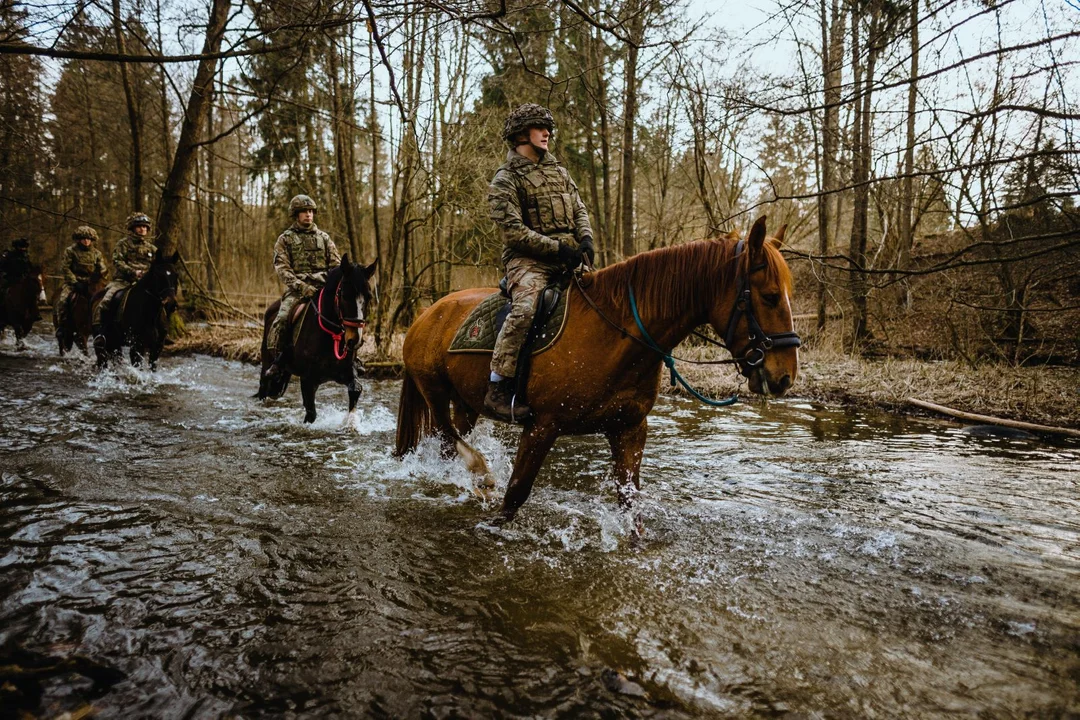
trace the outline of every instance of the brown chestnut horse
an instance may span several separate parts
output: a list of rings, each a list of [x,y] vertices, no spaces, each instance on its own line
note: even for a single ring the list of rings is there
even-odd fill
[[[550,349],[533,357],[527,391],[534,418],[525,423],[501,512],[508,521],[528,498],[534,479],[558,436],[597,433],[607,436],[614,461],[613,475],[621,504],[628,508],[639,487],[639,472],[646,435],[646,419],[656,400],[663,358],[643,339],[636,327],[630,297],[631,286],[643,325],[656,344],[669,352],[699,326],[708,323],[726,343],[753,392],[782,395],[798,375],[798,337],[793,330],[791,274],[778,249],[784,229],[767,242],[764,216],[756,221],[745,244],[733,235],[643,253],[592,274],[587,287],[570,289],[567,328]],[[444,454],[461,453],[472,471],[484,475],[488,489],[493,483],[484,458],[463,440],[482,412],[491,358],[485,354],[447,353],[450,342],[466,315],[495,289],[472,289],[450,294],[429,307],[410,327],[403,346],[405,373],[399,406],[395,455],[400,457],[414,449],[423,436],[434,434],[442,439]]]
[[[44,280],[40,266],[31,266],[30,272],[15,281],[0,294],[0,336],[8,325],[14,329],[17,349],[23,349],[25,345],[23,338],[29,334],[34,323],[41,318],[38,305],[47,302],[44,290]]]

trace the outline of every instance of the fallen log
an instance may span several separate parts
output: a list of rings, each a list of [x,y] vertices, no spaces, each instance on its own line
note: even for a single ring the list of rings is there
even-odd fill
[[[907,402],[915,406],[961,419],[984,424],[991,424],[1020,429],[1034,432],[1063,435],[1080,438],[1080,430],[1036,424],[961,411],[914,398],[908,398]]]

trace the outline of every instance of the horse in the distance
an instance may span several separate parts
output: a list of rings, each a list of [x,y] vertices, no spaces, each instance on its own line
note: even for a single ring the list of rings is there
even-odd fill
[[[7,327],[13,328],[16,339],[16,348],[21,350],[25,347],[24,338],[29,334],[34,323],[41,319],[38,305],[47,302],[44,287],[44,280],[40,266],[31,266],[30,272],[13,282],[0,296],[0,336]]]
[[[793,330],[791,273],[778,249],[785,228],[767,240],[764,216],[756,221],[745,243],[733,235],[643,253],[587,276],[587,281],[570,289],[568,316],[562,336],[551,348],[533,356],[526,394],[534,416],[524,424],[501,515],[509,521],[528,497],[545,458],[558,436],[598,433],[608,437],[614,465],[613,475],[621,505],[628,508],[639,487],[639,470],[646,438],[647,416],[657,399],[662,357],[638,331],[631,306],[636,303],[642,325],[658,346],[668,353],[699,326],[707,324],[723,339],[753,393],[783,395],[798,376],[798,337]],[[459,451],[472,471],[484,477],[488,490],[494,484],[483,456],[462,439],[485,411],[483,401],[488,381],[490,355],[447,352],[452,339],[469,311],[496,290],[474,289],[450,294],[429,307],[410,327],[403,346],[405,370],[398,415],[395,456],[402,456],[413,450],[424,435],[438,435],[447,456]]]
[[[118,360],[125,345],[129,347],[129,358],[132,366],[139,366],[146,354],[151,371],[155,369],[166,338],[168,317],[177,307],[176,294],[179,280],[174,266],[179,261],[179,252],[167,257],[159,249],[144,274],[127,288],[114,296],[111,306],[102,318],[102,331],[106,340],[104,350],[95,348],[98,368],[102,367],[110,360]],[[93,303],[100,302],[100,297],[94,296]]]
[[[86,281],[81,281],[74,286],[74,290],[68,298],[69,307],[63,321],[60,320],[61,310],[59,302],[53,310],[53,319],[59,352],[62,357],[76,345],[84,355],[88,355],[88,341],[92,325],[92,298],[104,289],[106,282],[102,275],[95,273]]]
[[[281,302],[272,303],[265,312],[261,353],[262,361],[259,390],[254,397],[259,400],[280,398],[287,389],[292,375],[299,376],[305,413],[304,423],[312,423],[316,418],[315,394],[319,386],[331,380],[348,387],[348,414],[344,425],[350,424],[361,392],[356,365],[356,352],[362,340],[363,329],[366,325],[365,310],[372,301],[374,286],[372,280],[378,260],[366,267],[351,263],[345,253],[339,266],[328,271],[325,285],[311,300],[298,304],[285,330],[293,339],[283,361],[284,365],[279,376],[267,377],[266,372],[274,360],[267,347],[267,334]],[[299,328],[293,325],[299,316]]]

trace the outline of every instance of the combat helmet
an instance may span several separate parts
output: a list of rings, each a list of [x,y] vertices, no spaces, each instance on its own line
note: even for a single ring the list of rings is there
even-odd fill
[[[548,109],[535,103],[525,103],[513,110],[508,116],[505,122],[503,133],[503,139],[512,144],[514,136],[523,131],[533,127],[546,128],[550,133],[555,133],[555,125],[553,117]]]
[[[317,211],[317,206],[311,197],[301,194],[295,196],[290,200],[289,207],[290,215],[295,218],[299,212],[306,210]]]
[[[76,228],[72,234],[72,240],[76,241],[85,238],[95,241],[99,239],[96,231],[91,226],[83,225]]]
[[[149,217],[145,214],[141,212],[135,212],[128,216],[126,223],[126,227],[128,231],[133,231],[137,225],[144,225],[149,228],[153,225]]]

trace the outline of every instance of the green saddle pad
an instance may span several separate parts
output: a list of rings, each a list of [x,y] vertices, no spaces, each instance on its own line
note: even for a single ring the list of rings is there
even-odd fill
[[[493,352],[494,345],[506,313],[502,312],[508,301],[501,293],[496,292],[484,300],[468,315],[459,328],[450,345],[449,352],[464,352],[487,353]],[[537,354],[547,349],[556,342],[565,326],[568,305],[567,300],[569,288],[563,290],[545,326],[540,332],[532,348],[532,354]]]

